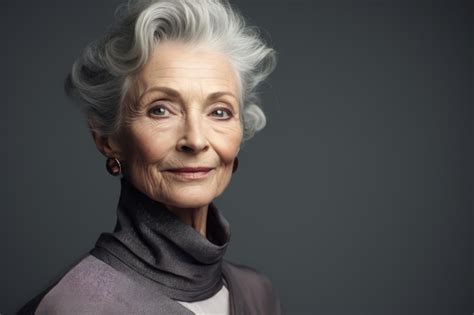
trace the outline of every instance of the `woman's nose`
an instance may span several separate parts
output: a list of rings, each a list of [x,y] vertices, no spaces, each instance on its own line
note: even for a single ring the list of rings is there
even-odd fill
[[[206,150],[210,147],[204,130],[201,119],[197,117],[188,117],[184,123],[182,136],[177,143],[177,150],[181,152],[198,153]]]

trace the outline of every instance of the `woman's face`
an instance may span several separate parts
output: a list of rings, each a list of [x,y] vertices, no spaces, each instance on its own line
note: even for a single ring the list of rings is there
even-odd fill
[[[133,110],[127,110],[125,121],[117,139],[121,159],[124,163],[125,176],[138,189],[153,199],[172,206],[183,208],[201,207],[209,204],[212,200],[223,192],[231,179],[233,162],[239,150],[242,138],[237,83],[233,69],[226,57],[214,51],[203,49],[193,51],[182,44],[174,42],[162,42],[137,77],[137,95]],[[200,171],[188,172],[182,168],[205,168]]]

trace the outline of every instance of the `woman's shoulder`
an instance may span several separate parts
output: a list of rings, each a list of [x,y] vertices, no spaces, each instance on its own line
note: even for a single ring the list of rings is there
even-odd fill
[[[59,314],[66,313],[70,314],[83,313],[90,311],[100,303],[102,306],[108,304],[107,300],[112,298],[117,295],[115,291],[121,290],[127,284],[126,279],[122,277],[109,266],[91,255],[87,255],[71,268],[54,284],[23,307],[17,314]]]
[[[223,271],[226,278],[230,281],[237,298],[246,301],[246,305],[252,305],[255,310],[249,310],[252,314],[256,313],[263,314],[281,314],[280,302],[278,292],[267,275],[250,266],[239,264],[224,260],[223,263]]]
[[[124,303],[115,297],[120,296],[120,291],[125,289],[129,285],[127,279],[113,269],[113,268],[94,257],[89,255],[81,261],[67,273],[60,280],[43,298],[37,309],[37,314],[60,313],[83,313],[90,312],[106,305],[114,305]]]
[[[17,314],[100,314],[130,314],[138,312],[142,314],[151,314],[155,311],[167,306],[167,299],[147,290],[122,273],[117,271],[109,265],[93,256],[88,255],[72,268],[55,284],[23,307]]]

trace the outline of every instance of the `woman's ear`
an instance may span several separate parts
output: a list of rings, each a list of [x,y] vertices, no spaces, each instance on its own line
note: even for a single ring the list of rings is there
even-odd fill
[[[93,122],[89,122],[89,128],[91,132],[94,141],[97,148],[105,157],[109,157],[116,158],[120,160],[121,152],[119,144],[115,136],[104,136],[100,135],[97,128]]]

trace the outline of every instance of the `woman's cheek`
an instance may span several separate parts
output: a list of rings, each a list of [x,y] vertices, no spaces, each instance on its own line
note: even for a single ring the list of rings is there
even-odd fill
[[[216,150],[223,160],[225,160],[226,164],[232,163],[238,152],[242,141],[242,129],[240,125],[240,122],[236,121],[235,123],[226,125],[224,124],[218,125],[214,127],[214,131],[213,133]]]
[[[140,155],[142,159],[150,163],[156,163],[163,159],[166,155],[166,153],[174,148],[173,141],[174,137],[174,133],[169,129],[157,128],[151,128],[147,130],[141,130],[141,132],[137,132],[133,143],[131,149],[135,151],[136,154]]]

